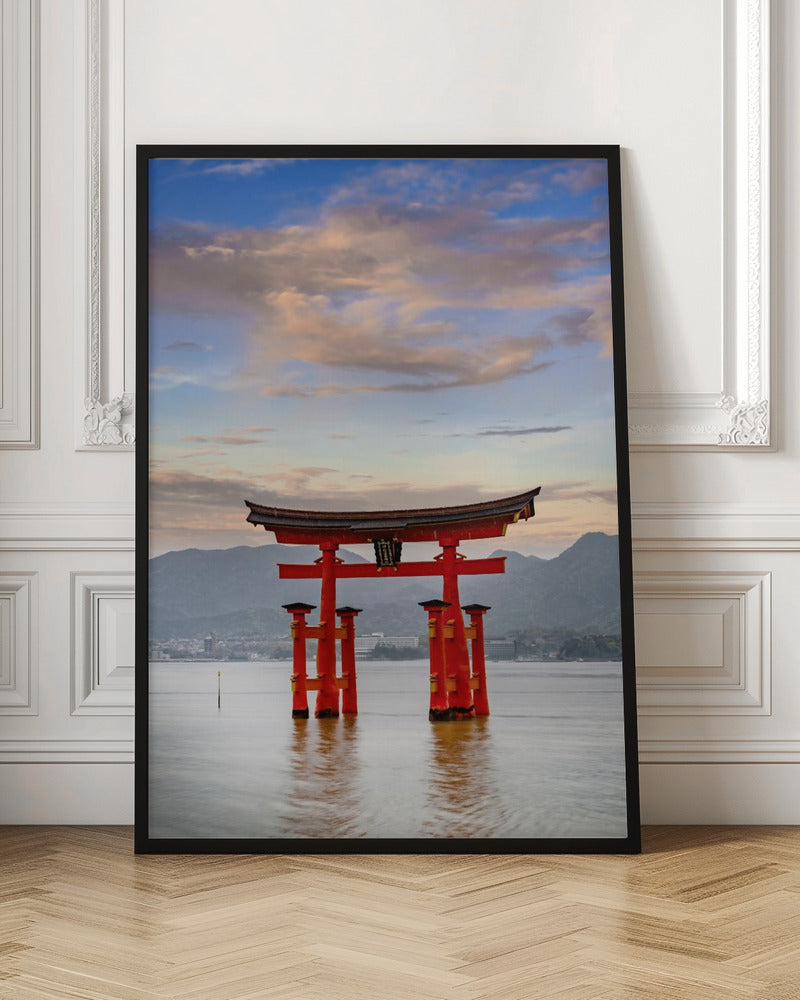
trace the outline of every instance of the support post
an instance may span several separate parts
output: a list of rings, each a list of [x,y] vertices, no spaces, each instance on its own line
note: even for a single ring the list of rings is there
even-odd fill
[[[449,706],[445,666],[444,643],[444,629],[443,616],[445,609],[450,607],[450,603],[440,600],[432,600],[419,603],[428,614],[429,649],[430,663],[430,698],[429,721],[444,721],[452,718],[452,713]]]
[[[307,691],[306,640],[306,615],[316,607],[300,602],[282,605],[292,615],[291,630],[293,650],[293,672],[291,676],[292,702],[292,718],[309,718]]]
[[[455,719],[473,718],[475,714],[470,679],[470,669],[469,654],[460,603],[458,587],[458,560],[464,558],[457,553],[457,541],[443,541],[439,542],[442,549],[441,557],[443,572],[443,600],[453,607],[448,613],[446,624],[452,628],[445,644],[445,665],[447,677],[455,681],[455,689],[449,692],[449,706]]]
[[[469,614],[472,633],[471,647],[472,651],[472,682],[475,712],[476,716],[486,716],[490,715],[486,677],[483,616],[491,607],[476,603],[465,606],[461,609]]]
[[[357,696],[357,685],[355,651],[355,632],[354,619],[362,609],[346,606],[335,609],[341,621],[341,629],[344,633],[341,638],[342,688],[342,713],[356,715],[358,711]]]
[[[315,718],[337,718],[339,714],[339,693],[336,681],[336,556],[338,544],[330,542],[320,544],[322,573],[319,635],[317,647],[317,674],[320,685],[317,696],[315,714]]]

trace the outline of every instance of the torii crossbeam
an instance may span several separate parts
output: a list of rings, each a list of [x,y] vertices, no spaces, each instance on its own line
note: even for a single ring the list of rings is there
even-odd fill
[[[272,507],[246,501],[249,522],[274,533],[279,544],[317,544],[322,555],[311,565],[279,564],[280,579],[321,579],[320,621],[318,626],[305,626],[305,615],[314,609],[309,605],[285,605],[293,616],[292,632],[296,644],[302,635],[303,657],[295,646],[293,685],[295,692],[293,715],[307,717],[306,690],[317,690],[316,718],[339,716],[339,690],[351,690],[343,705],[344,711],[355,711],[355,667],[337,679],[335,639],[341,639],[348,659],[354,635],[353,618],[358,609],[338,609],[347,612],[339,629],[336,625],[336,579],[435,576],[443,577],[442,601],[421,602],[428,612],[432,654],[430,719],[465,718],[477,714],[489,714],[484,678],[471,673],[467,640],[482,633],[471,610],[472,625],[465,629],[458,592],[459,575],[504,573],[505,557],[469,559],[457,552],[460,541],[504,536],[509,525],[534,515],[533,499],[541,492],[539,487],[511,497],[451,507],[369,512],[323,512]],[[437,542],[443,551],[430,562],[401,562],[402,542]],[[373,543],[376,563],[346,564],[335,555],[340,545]],[[306,637],[317,638],[317,680],[307,680],[304,667]],[[444,665],[434,672],[434,659]],[[473,692],[480,690],[483,696],[473,698]],[[482,641],[479,658],[483,661]]]

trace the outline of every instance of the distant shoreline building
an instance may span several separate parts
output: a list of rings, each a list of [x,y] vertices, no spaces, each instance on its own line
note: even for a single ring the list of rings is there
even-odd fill
[[[382,633],[374,633],[355,637],[355,650],[356,656],[363,655],[372,652],[379,645],[395,648],[414,649],[419,648],[419,636],[387,636]]]
[[[516,646],[516,640],[509,638],[487,638],[485,641],[485,657],[489,660],[515,660],[517,655]]]

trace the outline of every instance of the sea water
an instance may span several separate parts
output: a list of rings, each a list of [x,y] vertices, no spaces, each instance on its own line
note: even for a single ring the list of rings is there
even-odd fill
[[[621,663],[491,662],[486,665],[491,716],[459,721],[429,723],[429,666],[427,661],[358,661],[358,715],[318,720],[313,717],[315,694],[309,693],[311,719],[291,719],[290,662],[154,662],[150,664],[149,733],[149,837],[154,838],[617,838],[627,836]],[[222,695],[217,708],[218,670]]]

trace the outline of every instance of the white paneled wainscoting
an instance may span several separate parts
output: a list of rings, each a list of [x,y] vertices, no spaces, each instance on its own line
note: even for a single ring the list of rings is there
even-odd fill
[[[0,582],[0,818],[3,823],[130,823],[133,815],[134,531],[133,505],[129,503],[76,502],[71,504],[0,504],[0,555],[3,567]]]
[[[651,822],[796,823],[800,765],[800,680],[795,610],[800,600],[800,514],[795,506],[697,503],[653,504],[634,504],[634,563],[641,784],[644,816]]]
[[[634,509],[635,596],[641,783],[644,822],[795,823],[800,749],[800,672],[796,670],[794,610],[800,597],[800,515],[786,510],[757,510],[733,504],[635,504]],[[55,513],[48,506],[25,510],[1,504],[3,573],[0,577],[0,621],[4,635],[0,654],[0,782],[3,822],[130,822],[132,818],[133,724],[133,514],[130,504],[89,504]]]

